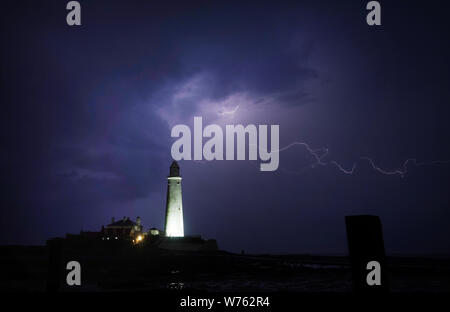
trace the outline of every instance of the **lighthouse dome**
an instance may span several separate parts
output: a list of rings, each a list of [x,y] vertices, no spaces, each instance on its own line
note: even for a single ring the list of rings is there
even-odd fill
[[[179,177],[180,175],[180,169],[178,163],[175,161],[173,161],[170,167],[170,177]]]

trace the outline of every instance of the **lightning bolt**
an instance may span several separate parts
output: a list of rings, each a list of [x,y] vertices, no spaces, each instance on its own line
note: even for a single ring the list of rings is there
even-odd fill
[[[294,146],[303,146],[306,150],[316,161],[308,167],[296,172],[283,169],[284,172],[299,174],[303,173],[306,169],[311,168],[315,168],[318,166],[325,166],[332,165],[336,167],[339,171],[345,174],[352,175],[355,171],[357,167],[357,163],[355,162],[350,169],[347,169],[336,161],[335,160],[327,161],[324,160],[329,153],[329,148],[324,148],[314,149],[310,147],[310,145],[304,142],[294,142],[278,150],[279,152],[284,151]],[[390,170],[384,169],[376,165],[373,159],[369,157],[359,157],[359,159],[366,161],[369,163],[373,170],[384,175],[398,175],[403,179],[408,172],[408,164],[412,163],[415,167],[422,166],[431,166],[436,165],[449,164],[450,160],[435,160],[427,162],[419,162],[414,158],[409,158],[404,161],[402,167],[398,169]]]
[[[314,149],[310,147],[310,145],[304,142],[294,142],[277,150],[281,152],[289,149],[295,146],[302,146],[314,158],[314,162],[312,164],[297,171],[288,170],[284,168],[280,167],[283,172],[291,174],[302,174],[307,170],[316,168],[319,166],[323,166],[334,165],[341,173],[348,175],[353,175],[357,167],[357,162],[354,162],[350,169],[347,169],[335,160],[325,161],[324,159],[329,155],[329,148],[320,148]],[[358,159],[368,162],[374,171],[384,175],[391,176],[399,175],[403,179],[408,172],[408,166],[411,162],[415,167],[450,164],[450,160],[436,160],[425,162],[418,162],[416,158],[409,158],[404,161],[401,168],[390,170],[384,169],[376,165],[374,160],[369,157],[363,156]],[[196,160],[196,162],[204,162],[204,160]],[[259,165],[254,165],[259,169]]]
[[[217,114],[220,116],[230,115],[234,115],[239,108],[239,105],[238,105],[233,108],[229,110],[227,108],[223,107],[219,110]]]

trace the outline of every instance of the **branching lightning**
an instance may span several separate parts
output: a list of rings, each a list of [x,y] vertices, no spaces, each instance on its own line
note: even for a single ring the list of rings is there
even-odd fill
[[[310,147],[307,143],[301,142],[294,142],[278,150],[280,152],[288,149],[294,146],[303,146],[309,154],[313,157],[315,161],[309,168],[314,168],[318,166],[322,166],[333,165],[340,171],[345,174],[350,175],[354,173],[357,167],[357,162],[353,163],[353,164],[350,170],[345,168],[335,160],[327,161],[324,160],[329,153],[329,148],[324,148],[314,149]],[[391,170],[384,169],[376,165],[373,159],[369,157],[360,157],[359,159],[363,160],[368,162],[374,171],[386,175],[398,175],[403,179],[408,172],[408,166],[410,163],[417,167],[418,166],[429,166],[446,164],[450,164],[450,160],[437,160],[426,162],[419,162],[414,158],[409,158],[404,161],[402,167],[397,169]],[[284,170],[290,173],[300,174],[304,172],[305,168],[304,169],[296,172]]]
[[[357,166],[357,161],[352,164],[351,168],[347,169],[335,160],[326,161],[325,159],[329,153],[329,148],[320,148],[314,149],[310,147],[310,145],[304,142],[293,142],[284,147],[278,149],[278,153],[289,149],[295,146],[303,146],[309,155],[313,157],[314,162],[308,166],[296,171],[290,170],[280,167],[281,171],[291,174],[302,174],[307,170],[316,168],[319,166],[326,166],[330,165],[334,166],[342,173],[348,175],[352,175],[355,173]],[[408,165],[411,164],[417,167],[450,164],[450,160],[436,160],[425,162],[418,162],[416,158],[409,158],[405,160],[400,168],[390,170],[382,168],[376,165],[374,160],[372,158],[365,156],[361,156],[359,159],[368,163],[374,171],[387,176],[394,176],[396,175],[404,179],[408,172]],[[196,160],[196,162],[205,162],[202,160]],[[260,167],[256,165],[256,167]]]

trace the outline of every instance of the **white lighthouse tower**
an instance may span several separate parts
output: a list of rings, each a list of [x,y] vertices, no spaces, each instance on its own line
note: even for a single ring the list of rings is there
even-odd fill
[[[168,178],[167,201],[166,206],[165,235],[168,237],[184,237],[183,209],[182,204],[181,178],[179,173],[180,169],[176,161],[173,161],[170,167],[170,174]]]

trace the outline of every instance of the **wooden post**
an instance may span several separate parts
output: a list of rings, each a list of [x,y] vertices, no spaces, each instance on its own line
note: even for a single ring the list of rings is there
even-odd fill
[[[366,215],[358,215],[354,216],[345,216],[349,253],[352,272],[353,289],[355,292],[370,293],[388,292],[388,276],[381,222],[378,216]],[[376,278],[373,277],[377,274],[376,270],[378,270],[378,279],[375,283]]]
[[[56,239],[51,239],[47,241],[47,245],[49,252],[49,256],[48,271],[46,289],[49,292],[57,292],[60,288],[62,277],[63,266],[62,263],[62,255],[63,239],[59,238],[54,238]]]

